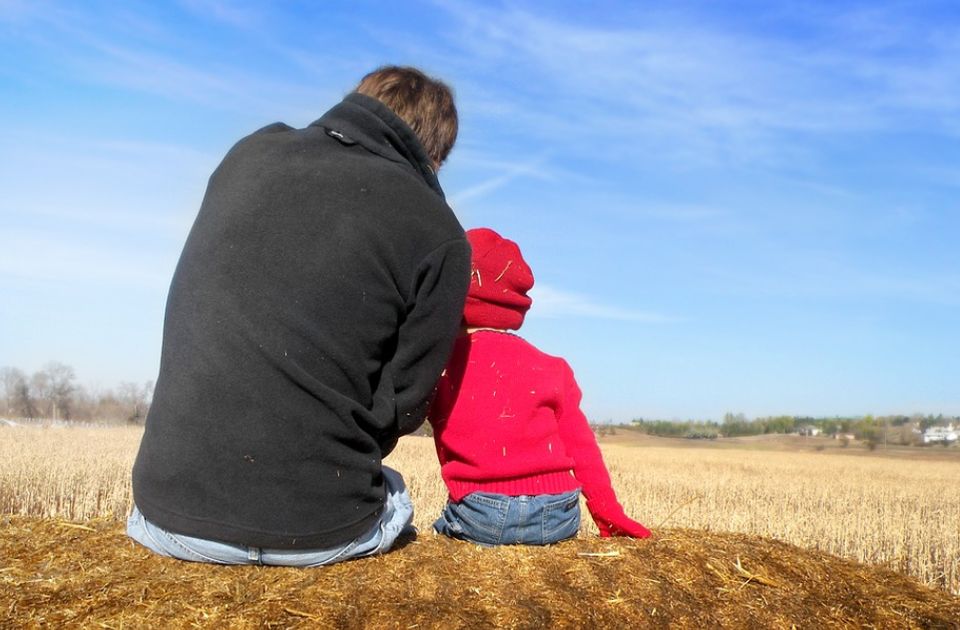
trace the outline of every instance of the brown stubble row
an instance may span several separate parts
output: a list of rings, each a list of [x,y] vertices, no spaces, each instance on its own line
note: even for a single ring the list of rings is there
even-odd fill
[[[602,446],[613,483],[628,513],[655,529],[660,526],[736,532],[759,535],[869,563],[880,564],[913,576],[928,584],[960,594],[960,465],[947,461],[913,461],[819,453],[648,447],[644,448],[610,444]],[[130,470],[142,430],[137,428],[70,428],[4,427],[0,429],[0,513],[48,517],[76,521],[99,517],[124,518],[130,506]],[[445,495],[431,439],[406,437],[385,463],[403,472],[417,510],[415,525],[427,530],[442,507]],[[588,516],[582,527],[584,535],[597,535]]]

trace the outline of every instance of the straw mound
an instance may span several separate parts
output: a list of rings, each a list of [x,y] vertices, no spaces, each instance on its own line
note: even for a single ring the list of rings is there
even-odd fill
[[[12,517],[0,522],[0,627],[229,627],[448,628],[501,627],[682,628],[805,627],[960,628],[960,599],[926,587],[906,576],[767,539],[687,530],[664,530],[651,541],[580,539],[545,548],[482,548],[427,534],[382,557],[354,561],[319,569],[214,566],[189,563],[158,557],[129,541],[116,521],[95,521],[82,524]]]

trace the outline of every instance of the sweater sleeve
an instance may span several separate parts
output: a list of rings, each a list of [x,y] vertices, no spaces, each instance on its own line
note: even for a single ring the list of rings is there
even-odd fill
[[[605,495],[613,492],[610,478],[594,435],[585,416],[580,408],[582,394],[576,382],[572,371],[567,363],[563,361],[563,381],[560,407],[557,412],[557,418],[560,435],[568,454],[574,461],[574,475],[582,486],[584,494],[588,500],[601,495]]]
[[[469,282],[470,262],[470,248],[465,238],[447,242],[429,254],[418,268],[405,318],[399,329],[396,350],[391,360],[384,366],[375,396],[375,413],[391,416],[393,420],[383,424],[389,427],[379,438],[383,457],[393,450],[399,437],[414,431],[423,423],[439,376],[447,360],[461,323],[464,302]]]
[[[564,382],[558,414],[559,431],[568,455],[574,460],[574,475],[581,484],[583,492],[587,500],[587,507],[602,536],[622,535],[645,538],[651,534],[644,526],[628,517],[616,497],[610,477],[597,442],[585,416],[580,409],[582,395],[570,367],[563,362]]]

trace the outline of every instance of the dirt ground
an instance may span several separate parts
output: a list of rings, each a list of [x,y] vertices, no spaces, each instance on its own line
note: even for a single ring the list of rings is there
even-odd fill
[[[318,569],[209,566],[158,557],[126,539],[118,522],[105,520],[80,523],[9,516],[0,521],[0,628],[187,628],[238,628],[271,627],[294,628],[917,628],[960,629],[960,598],[926,587],[904,575],[770,540],[741,535],[674,529],[646,541],[581,538],[547,548],[483,548],[427,534],[386,555]]]
[[[894,459],[916,461],[944,461],[960,463],[960,446],[943,447],[939,445],[913,446],[879,443],[872,450],[863,442],[855,440],[845,443],[826,436],[806,437],[793,434],[774,434],[728,438],[704,439],[671,438],[648,435],[637,430],[617,427],[614,434],[608,434],[598,437],[598,443],[651,448],[679,448],[713,450],[741,450],[795,452],[814,452],[826,454]]]

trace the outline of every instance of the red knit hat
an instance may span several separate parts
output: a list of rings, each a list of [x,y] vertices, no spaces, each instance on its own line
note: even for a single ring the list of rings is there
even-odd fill
[[[466,231],[466,236],[472,247],[472,264],[470,285],[464,309],[464,321],[468,327],[485,327],[503,329],[519,329],[532,302],[526,293],[533,287],[534,281],[532,272],[524,260],[516,243],[487,228],[478,228]]]

